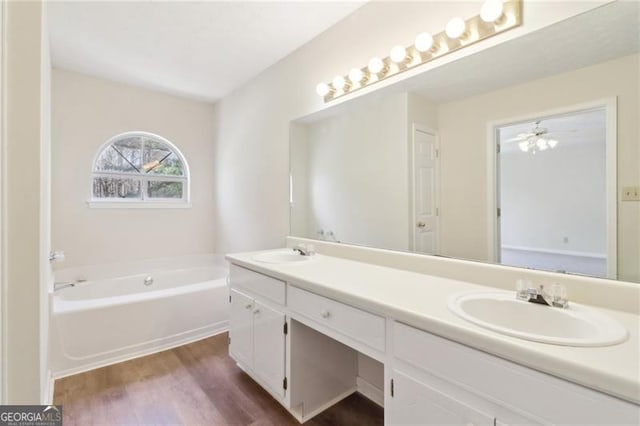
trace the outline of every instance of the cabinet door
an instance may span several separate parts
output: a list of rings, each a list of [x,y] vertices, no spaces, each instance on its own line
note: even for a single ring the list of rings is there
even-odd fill
[[[234,289],[231,289],[231,303],[229,329],[230,344],[229,349],[229,354],[238,362],[248,368],[253,368],[253,343],[253,331],[252,327],[254,303],[252,298]]]
[[[391,425],[456,425],[493,426],[494,418],[470,407],[451,396],[443,394],[426,384],[415,380],[397,371],[393,371],[393,396],[390,400],[391,406],[391,412],[388,418]]]
[[[277,394],[283,397],[284,393],[283,382],[285,375],[285,338],[284,331],[285,315],[279,311],[275,310],[256,300],[253,313],[254,327],[254,373]]]

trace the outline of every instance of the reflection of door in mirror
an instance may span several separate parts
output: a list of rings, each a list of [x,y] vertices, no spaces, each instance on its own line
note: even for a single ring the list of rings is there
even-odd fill
[[[607,278],[608,269],[615,269],[615,252],[607,254],[607,243],[608,217],[606,208],[607,188],[615,188],[615,181],[607,182],[607,171],[615,180],[615,170],[607,170],[607,113],[603,106],[590,109],[537,117],[528,121],[499,125],[495,133],[499,143],[497,191],[499,198],[497,220],[499,261],[504,264],[553,271],[575,273]]]
[[[437,180],[437,165],[438,157],[437,138],[434,131],[418,124],[413,124],[413,131],[411,155],[413,192],[412,197],[412,209],[413,215],[411,223],[412,245],[411,250],[421,253],[430,254],[437,254],[438,231]]]

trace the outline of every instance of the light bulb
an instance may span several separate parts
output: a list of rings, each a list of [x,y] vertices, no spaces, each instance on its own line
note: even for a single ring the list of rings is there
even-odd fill
[[[319,83],[316,87],[316,91],[318,95],[323,97],[327,95],[331,90],[327,83],[322,82],[324,83]]]
[[[382,60],[381,59],[377,57],[372,57],[368,64],[368,68],[369,72],[373,74],[377,74],[381,72],[384,68],[384,64]]]
[[[481,19],[485,22],[494,22],[498,20],[502,16],[504,7],[503,0],[486,0],[482,6],[480,14]]]
[[[333,87],[337,90],[343,90],[346,86],[346,80],[341,76],[336,76],[332,81],[332,83]]]
[[[547,142],[545,139],[541,138],[539,138],[536,143],[537,147],[542,151],[546,150],[548,147]]]
[[[406,48],[400,45],[396,45],[398,46],[393,47],[390,52],[390,57],[392,61],[396,63],[400,63],[404,61],[407,56]]]
[[[354,69],[351,69],[348,75],[349,80],[353,83],[357,83],[361,82],[364,78],[364,74],[361,69],[357,68],[352,68]]]
[[[420,52],[425,52],[429,51],[432,47],[434,42],[432,35],[428,33],[424,32],[416,37],[414,45],[416,49]]]
[[[553,139],[549,139],[548,142],[547,142],[550,147],[553,148],[557,145],[558,141]]]
[[[463,35],[466,29],[466,24],[461,18],[457,17],[450,20],[445,27],[445,31],[448,37],[454,39],[458,38]]]
[[[529,145],[528,141],[522,141],[524,142],[520,142],[519,145],[520,149],[524,152],[527,152],[529,149]]]

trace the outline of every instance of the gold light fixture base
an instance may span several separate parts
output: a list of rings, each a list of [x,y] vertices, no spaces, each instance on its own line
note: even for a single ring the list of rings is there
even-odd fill
[[[376,74],[372,74],[367,71],[367,67],[361,68],[365,76],[359,84],[353,83],[343,90],[336,90],[329,82],[329,85],[333,90],[323,97],[325,103],[354,92],[388,78],[392,77],[410,69],[418,67],[446,55],[522,25],[522,0],[507,0],[503,3],[503,15],[494,22],[486,22],[481,19],[479,14],[470,18],[465,21],[465,31],[464,36],[454,39],[448,37],[443,30],[433,36],[433,46],[429,51],[420,52],[412,45],[406,47],[408,60],[398,63],[393,62],[388,56],[382,59],[387,71]]]

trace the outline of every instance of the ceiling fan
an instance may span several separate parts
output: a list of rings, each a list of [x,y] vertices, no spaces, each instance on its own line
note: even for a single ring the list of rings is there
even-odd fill
[[[548,133],[548,129],[540,127],[541,120],[535,121],[535,126],[528,132],[519,134],[515,137],[507,140],[507,142],[517,142],[520,149],[524,152],[530,152],[534,154],[538,151],[544,151],[548,149],[552,149],[556,147],[558,143],[558,139],[550,138]]]

